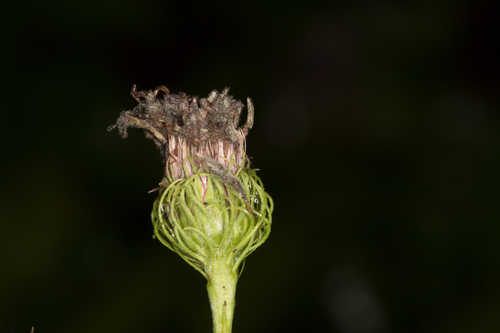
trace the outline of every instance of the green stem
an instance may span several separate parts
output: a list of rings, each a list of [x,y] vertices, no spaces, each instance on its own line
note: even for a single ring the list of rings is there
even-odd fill
[[[237,280],[237,274],[234,273],[231,264],[230,266],[224,258],[214,258],[213,260],[209,260],[209,265],[207,271],[208,282],[207,287],[212,314],[213,324],[213,333],[231,333],[233,316],[235,301],[235,295]]]

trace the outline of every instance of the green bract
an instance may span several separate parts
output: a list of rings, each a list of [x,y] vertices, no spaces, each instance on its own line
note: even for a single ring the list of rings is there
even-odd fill
[[[237,191],[223,183],[219,177],[201,170],[186,178],[178,179],[171,183],[160,193],[153,206],[152,219],[156,238],[167,247],[179,255],[207,278],[207,263],[213,258],[224,258],[231,267],[234,272],[241,272],[245,258],[264,242],[270,234],[271,228],[271,213],[273,209],[273,203],[270,197],[264,190],[263,186],[254,169],[240,169],[236,176],[240,180],[248,202]]]

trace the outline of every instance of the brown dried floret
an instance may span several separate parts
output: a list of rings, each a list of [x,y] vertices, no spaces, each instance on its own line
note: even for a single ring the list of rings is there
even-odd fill
[[[168,88],[162,86],[150,91],[137,91],[135,84],[131,91],[131,95],[139,104],[131,110],[123,111],[114,125],[110,126],[108,130],[117,129],[123,138],[127,138],[127,129],[131,127],[144,129],[147,137],[152,139],[159,148],[163,149],[168,143],[168,138],[174,136],[186,140],[189,144],[198,145],[205,143],[219,141],[235,144],[241,143],[241,135],[246,136],[249,130],[253,125],[253,106],[251,100],[247,98],[247,120],[244,126],[238,127],[243,106],[241,102],[228,95],[229,88],[225,88],[221,93],[214,89],[207,98],[197,99],[184,93],[174,94],[169,92]]]
[[[246,123],[240,127],[240,117],[244,104],[228,95],[229,88],[225,88],[222,92],[214,90],[205,98],[192,97],[184,93],[172,94],[165,85],[149,91],[137,91],[135,84],[131,91],[132,97],[139,103],[131,110],[123,111],[114,125],[110,126],[108,130],[117,129],[123,138],[127,138],[127,130],[131,127],[143,129],[147,138],[151,138],[161,151],[165,168],[165,179],[160,183],[161,187],[176,179],[187,177],[200,168],[219,177],[225,183],[233,187],[241,193],[241,187],[235,179],[238,170],[246,166],[248,161],[246,154],[246,136],[253,125],[254,108],[251,100],[247,97],[247,116]]]

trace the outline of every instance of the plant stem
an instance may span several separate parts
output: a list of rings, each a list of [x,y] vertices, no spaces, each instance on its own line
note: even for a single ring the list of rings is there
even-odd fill
[[[226,258],[215,258],[209,261],[209,266],[207,270],[208,281],[207,286],[208,294],[212,313],[213,325],[213,333],[231,333],[234,308],[235,304],[235,295],[237,280],[237,276],[232,269],[232,265],[228,265]]]

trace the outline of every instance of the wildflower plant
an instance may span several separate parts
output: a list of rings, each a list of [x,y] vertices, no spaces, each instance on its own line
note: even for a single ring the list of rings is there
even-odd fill
[[[228,95],[228,87],[221,92],[214,90],[205,98],[198,99],[184,93],[172,94],[164,85],[150,91],[138,91],[134,85],[130,94],[139,104],[131,110],[122,112],[114,125],[107,130],[117,129],[123,138],[127,138],[127,129],[131,127],[143,129],[146,137],[152,139],[161,152],[164,166],[164,176],[159,184],[157,197],[153,205],[151,216],[155,237],[165,246],[177,254],[206,278],[208,294],[212,312],[214,333],[231,333],[236,285],[245,263],[245,258],[267,240],[271,230],[272,198],[265,192],[262,182],[250,165],[246,150],[246,136],[253,125],[254,109],[251,100],[247,98],[247,115],[245,123],[240,126],[240,119],[244,104]]]

